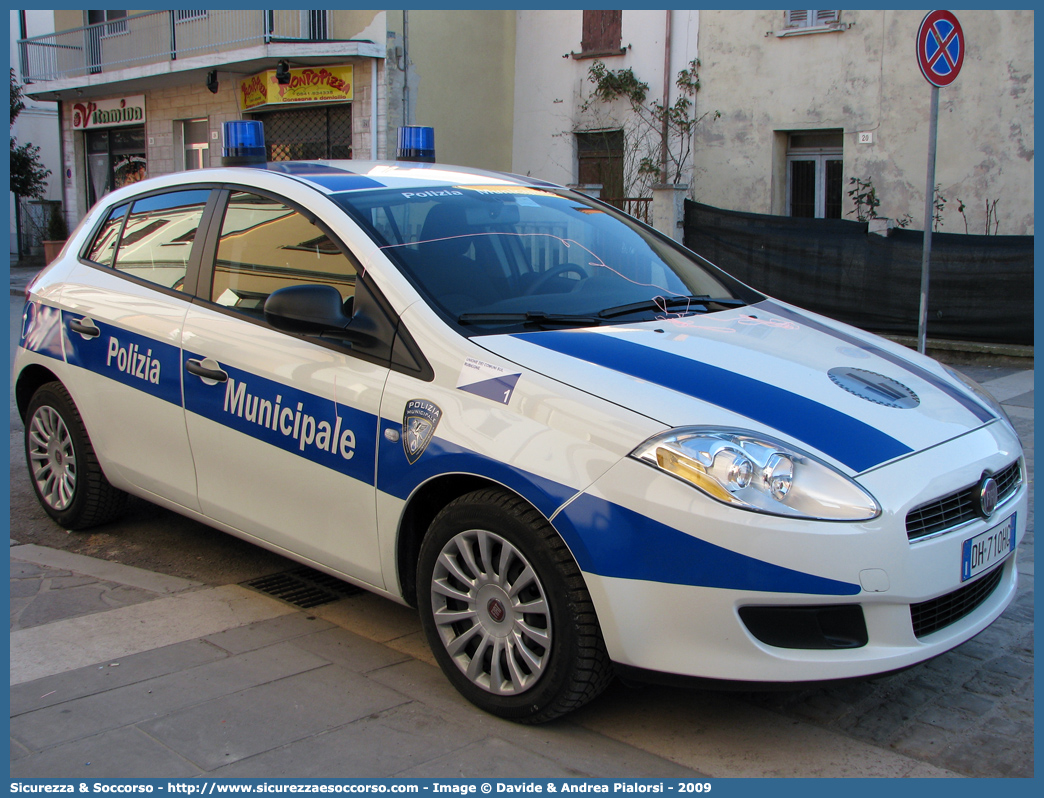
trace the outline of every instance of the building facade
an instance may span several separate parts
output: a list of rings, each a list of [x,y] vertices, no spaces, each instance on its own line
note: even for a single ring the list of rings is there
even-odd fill
[[[652,181],[637,175],[638,164],[658,146],[657,132],[639,124],[626,101],[594,101],[591,67],[597,60],[617,76],[626,70],[649,87],[646,104],[674,105],[681,93],[675,78],[693,62],[698,62],[699,90],[694,97],[691,153],[679,182],[688,184],[690,197],[719,208],[767,214],[856,219],[854,194],[875,193],[878,215],[923,228],[927,164],[930,87],[917,66],[915,40],[926,11],[706,11],[627,10],[623,11],[518,11],[514,171],[565,183],[603,183],[603,196],[622,190],[629,196],[646,196]],[[1033,11],[958,11],[968,46],[959,78],[941,91],[936,180],[945,203],[939,213],[943,232],[984,233],[1019,234],[1033,233]],[[596,41],[611,26],[609,41]]]
[[[911,222],[912,229],[923,229],[927,175],[930,86],[921,73],[916,56],[916,38],[926,11],[703,11],[700,26],[702,88],[698,97],[699,108],[720,110],[721,118],[696,130],[694,194],[699,201],[726,209],[781,215],[856,218],[852,191],[866,194],[870,185],[879,201],[878,215]],[[1033,125],[1034,61],[1033,11],[956,11],[967,44],[957,80],[940,90],[936,167],[941,207],[938,230],[952,233],[987,232],[1012,235],[1033,234]]]
[[[661,164],[659,126],[636,113],[627,98],[599,99],[591,70],[598,64],[615,73],[628,72],[636,82],[646,84],[647,101],[672,105],[679,95],[675,80],[696,56],[700,11],[629,10],[611,11],[547,10],[518,12],[514,118],[514,171],[566,184],[599,185],[603,199],[648,196],[648,188],[661,177],[641,168],[643,161]],[[683,166],[681,182],[689,182],[692,164],[691,159]]]
[[[269,160],[394,157],[400,124],[434,125],[439,158],[487,168],[510,169],[514,15],[503,12],[431,12],[360,10],[58,10],[53,12],[54,31],[20,40],[18,68],[30,97],[56,103],[61,133],[61,193],[69,225],[74,225],[102,194],[143,177],[220,164],[223,122],[253,118],[263,123]],[[459,47],[461,25],[481,47]],[[484,92],[465,91],[468,85],[488,86]]]

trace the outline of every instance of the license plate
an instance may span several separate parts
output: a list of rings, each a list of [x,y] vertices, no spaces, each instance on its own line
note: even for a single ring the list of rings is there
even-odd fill
[[[1016,516],[1013,514],[1004,522],[963,542],[962,555],[962,583],[989,569],[1002,560],[1015,548],[1016,534]]]

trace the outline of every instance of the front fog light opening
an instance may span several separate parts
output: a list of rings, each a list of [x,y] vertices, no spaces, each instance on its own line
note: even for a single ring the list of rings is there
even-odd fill
[[[868,634],[862,606],[857,604],[844,605],[798,606],[783,607],[749,606],[738,608],[740,618],[747,629],[755,638],[764,644],[780,648],[811,650],[829,650],[861,648],[868,644]]]

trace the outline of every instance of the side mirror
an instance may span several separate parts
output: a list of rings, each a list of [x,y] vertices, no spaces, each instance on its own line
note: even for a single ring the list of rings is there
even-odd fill
[[[306,335],[325,335],[354,343],[371,343],[372,336],[360,330],[349,329],[352,320],[351,313],[351,300],[344,302],[338,290],[329,285],[305,284],[282,288],[270,294],[264,305],[265,319],[270,325],[281,331]]]

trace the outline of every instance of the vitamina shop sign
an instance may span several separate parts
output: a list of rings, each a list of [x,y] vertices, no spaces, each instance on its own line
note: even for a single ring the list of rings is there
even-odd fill
[[[72,109],[73,113],[72,118],[73,129],[81,130],[145,124],[145,95],[138,95],[129,97],[88,101],[79,101],[73,104]]]

